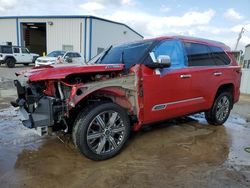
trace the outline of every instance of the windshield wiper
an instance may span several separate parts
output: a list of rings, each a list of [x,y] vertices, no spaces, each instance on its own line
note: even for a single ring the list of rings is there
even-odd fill
[[[112,45],[104,52],[103,56],[97,61],[101,62],[110,50],[113,46]]]

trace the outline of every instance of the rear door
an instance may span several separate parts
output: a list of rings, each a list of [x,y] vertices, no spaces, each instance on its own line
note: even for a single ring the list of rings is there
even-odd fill
[[[184,47],[186,52],[188,63],[188,67],[190,68],[191,80],[191,89],[193,97],[200,97],[204,99],[202,104],[198,104],[193,106],[193,111],[198,111],[208,109],[210,108],[213,100],[214,100],[214,96],[218,88],[218,87],[225,77],[225,68],[227,68],[226,63],[222,63],[219,59],[222,57],[218,57],[214,52],[216,51],[217,47],[209,46],[205,44],[202,44],[190,42],[184,42]],[[223,61],[228,61],[224,59]],[[223,51],[222,49],[219,51]]]
[[[34,56],[30,55],[29,51],[25,48],[21,48],[22,58],[22,62],[27,63],[31,63],[33,59],[33,57]]]

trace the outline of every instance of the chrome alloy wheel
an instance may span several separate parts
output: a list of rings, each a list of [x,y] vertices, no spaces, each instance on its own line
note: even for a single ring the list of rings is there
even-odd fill
[[[115,111],[109,110],[111,111],[105,111],[100,113],[96,116],[95,116],[88,127],[87,132],[87,143],[90,149],[95,153],[99,155],[100,154],[106,154],[111,152],[115,150],[122,144],[124,140],[125,128],[124,124],[119,114]]]
[[[216,109],[216,117],[219,121],[223,121],[228,115],[230,108],[230,102],[228,97],[227,96],[223,96],[219,101]]]

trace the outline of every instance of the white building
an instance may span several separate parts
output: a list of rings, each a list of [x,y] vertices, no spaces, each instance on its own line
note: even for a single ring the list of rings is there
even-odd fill
[[[250,68],[250,44],[249,44],[245,46],[245,51],[244,55],[243,68]]]
[[[242,72],[241,87],[240,89],[241,93],[250,94],[250,44],[248,44],[245,48],[244,58],[243,61]]]
[[[80,52],[86,60],[88,60],[96,55],[106,48],[113,44],[114,44],[144,39],[142,38],[144,37],[125,24],[112,21],[92,16],[13,16],[9,17],[0,17],[0,43],[12,42],[12,45],[25,46],[32,52],[42,54],[43,52],[48,53],[55,50],[67,50]]]

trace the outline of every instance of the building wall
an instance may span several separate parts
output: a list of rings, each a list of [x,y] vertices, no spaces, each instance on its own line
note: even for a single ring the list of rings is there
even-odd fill
[[[241,93],[250,94],[250,84],[249,86],[250,80],[250,69],[242,69],[242,75],[241,82],[240,91]]]
[[[142,37],[137,34],[126,27],[127,26],[112,23],[96,19],[92,19],[92,40],[91,53],[91,57],[93,57],[98,54],[97,53],[97,49],[100,48],[104,48],[104,49],[108,47],[112,44],[112,45],[127,42],[138,40],[142,40]]]
[[[244,60],[250,60],[250,43],[247,47],[246,45],[244,56]]]
[[[16,19],[0,19],[0,44],[7,42],[12,42],[13,45],[17,45],[17,34],[16,29],[17,31],[16,24],[17,26],[16,21]]]
[[[247,45],[245,49],[243,65],[242,72],[241,85],[240,89],[241,93],[250,94],[250,83],[249,85],[250,81],[250,45]]]
[[[101,20],[94,18],[49,18],[20,18],[0,19],[0,43],[3,42],[9,41],[16,45],[24,45],[23,40],[22,27],[22,23],[46,23],[46,43],[47,53],[48,53],[54,50],[62,50],[64,45],[73,46],[73,50],[79,52],[88,60],[96,55],[97,55],[98,49],[104,49],[110,46],[115,44],[133,41],[142,39],[143,38],[131,30],[127,27],[121,24],[112,23],[107,21]],[[51,25],[48,23],[54,23]]]
[[[30,23],[28,22],[35,23],[35,22],[42,23],[46,23],[47,43],[47,53],[48,53],[54,50],[61,50],[63,49],[63,45],[72,46],[73,46],[73,50],[79,52],[83,54],[83,49],[84,37],[83,33],[84,29],[84,19],[78,18],[26,18],[19,18],[18,20],[19,24],[23,23]],[[49,22],[54,24],[50,25],[49,26]],[[20,42],[21,44],[21,40],[20,38]]]

